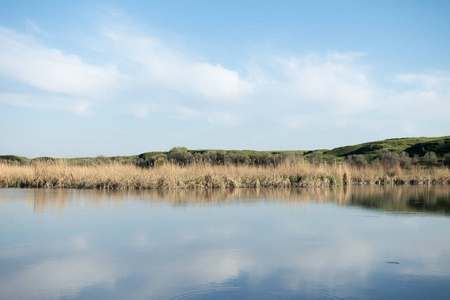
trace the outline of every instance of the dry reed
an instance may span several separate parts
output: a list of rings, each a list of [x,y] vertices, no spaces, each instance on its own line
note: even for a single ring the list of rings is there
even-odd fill
[[[236,165],[214,166],[207,164],[194,164],[186,166],[180,166],[173,164],[166,164],[155,168],[145,169],[130,165],[115,163],[86,166],[71,165],[63,160],[53,162],[37,162],[31,165],[24,165],[0,164],[0,187],[66,188],[105,189],[181,189],[208,188],[239,188],[262,187],[315,187],[364,184],[378,184],[382,185],[399,184],[450,184],[450,169],[440,168],[425,169],[418,167],[411,169],[385,169],[380,166],[371,166],[360,168],[344,164],[327,165],[323,164],[316,166],[303,162],[288,161],[278,166],[258,166]]]

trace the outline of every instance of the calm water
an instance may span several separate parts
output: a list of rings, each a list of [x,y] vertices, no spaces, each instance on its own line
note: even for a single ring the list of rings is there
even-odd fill
[[[0,299],[308,299],[444,299],[450,294],[450,187],[363,187],[350,189],[294,190],[254,190],[113,192],[64,190],[0,189]]]

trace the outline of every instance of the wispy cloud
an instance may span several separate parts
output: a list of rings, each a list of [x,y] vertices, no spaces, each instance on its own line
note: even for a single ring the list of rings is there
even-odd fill
[[[274,100],[281,91],[285,103],[291,107],[297,106],[302,107],[310,105],[314,107],[320,108],[322,112],[331,110],[336,114],[346,115],[370,108],[374,98],[376,89],[370,83],[367,77],[366,70],[353,61],[361,54],[343,53],[333,53],[326,55],[320,55],[315,53],[304,56],[294,56],[286,58],[278,57],[273,58],[274,66],[278,71],[271,69],[267,70],[266,78],[270,78],[270,83],[267,87]],[[281,72],[281,76],[277,78],[271,78],[270,73],[276,74]],[[263,85],[261,89],[265,88]]]
[[[400,74],[393,79],[394,89],[385,89],[376,85],[364,63],[366,53],[350,52],[311,53],[304,55],[284,55],[255,53],[250,61],[241,61],[242,71],[233,70],[221,64],[210,62],[172,47],[163,39],[139,30],[128,22],[120,23],[120,16],[115,15],[114,24],[105,25],[96,33],[98,61],[110,63],[94,64],[95,57],[88,60],[76,54],[71,54],[46,45],[35,37],[0,27],[0,78],[17,83],[20,88],[1,91],[0,102],[35,109],[64,110],[79,114],[89,114],[91,108],[112,104],[120,106],[120,110],[139,118],[154,119],[155,116],[180,120],[198,120],[212,124],[243,125],[254,122],[294,130],[312,123],[319,123],[325,120],[332,126],[351,126],[351,118],[358,120],[365,118],[364,126],[372,126],[379,119],[383,119],[383,125],[387,128],[396,122],[404,125],[405,132],[417,127],[417,122],[421,122],[424,111],[444,122],[446,112],[450,111],[450,76],[441,73],[433,74]],[[37,35],[41,34],[38,26],[30,21],[29,25]],[[411,114],[397,114],[395,120],[391,117],[397,109]]]
[[[30,20],[27,20],[26,23],[26,27],[28,30],[29,31],[36,34],[46,36],[50,34],[45,30],[39,26],[34,22]]]
[[[448,113],[450,110],[450,75],[443,73],[416,73],[412,74],[403,74],[396,76],[394,81],[404,86],[402,90],[395,92],[391,92],[389,100],[397,108],[410,113],[418,117],[423,116],[427,118],[446,118],[448,121]]]
[[[75,96],[92,97],[102,97],[109,94],[112,87],[116,86],[120,78],[120,74],[113,65],[97,66],[86,63],[77,55],[63,53],[59,50],[43,45],[29,37],[11,30],[0,28],[0,74],[16,80],[24,84],[52,93],[58,93]]]
[[[220,65],[197,60],[188,57],[169,48],[161,41],[156,38],[137,34],[131,29],[116,28],[116,30],[110,29],[104,30],[103,34],[109,41],[122,63],[132,70],[135,82],[156,89],[166,90],[190,97],[195,100],[210,101],[217,100],[238,101],[245,97],[253,91],[253,84],[243,78],[235,71],[227,69]]]
[[[22,106],[51,108],[58,109],[63,103],[57,104],[56,98],[69,100],[70,104],[66,108],[74,107],[74,113],[80,113],[80,106],[87,108],[87,103],[111,97],[117,90],[120,81],[124,79],[124,75],[119,72],[114,65],[95,65],[84,62],[79,56],[72,54],[66,54],[61,51],[42,44],[34,38],[15,31],[0,27],[0,77],[20,83],[27,91],[25,95],[23,91],[16,95],[8,95],[2,94],[2,100]]]
[[[36,93],[37,94],[27,93],[4,93],[0,92],[0,102],[20,107],[37,110],[49,110],[64,111],[81,115],[91,115],[90,109],[92,105],[92,102],[82,98],[59,95],[48,94],[46,93],[42,94]]]

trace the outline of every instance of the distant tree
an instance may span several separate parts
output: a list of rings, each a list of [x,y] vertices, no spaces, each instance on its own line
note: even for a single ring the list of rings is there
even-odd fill
[[[191,161],[192,154],[190,153],[186,147],[174,147],[167,153],[167,157],[168,159],[181,165],[186,165],[190,163]]]
[[[431,152],[426,152],[424,156],[424,161],[428,167],[436,166],[438,161],[437,158],[436,154],[434,152],[430,151]]]

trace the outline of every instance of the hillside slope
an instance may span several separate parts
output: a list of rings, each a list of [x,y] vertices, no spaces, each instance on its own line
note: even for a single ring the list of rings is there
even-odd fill
[[[370,142],[354,145],[335,148],[323,153],[327,155],[332,155],[340,157],[344,157],[350,155],[362,155],[369,156],[374,155],[376,151],[385,148],[398,153],[405,151],[411,156],[416,155],[423,156],[428,151],[433,151],[441,158],[450,152],[450,136],[445,136],[443,137],[430,137],[408,138],[396,138]]]
[[[302,152],[304,156],[309,156],[316,152],[321,153],[326,157],[337,157],[344,158],[350,155],[363,155],[369,157],[374,157],[377,150],[386,149],[398,153],[405,152],[412,156],[417,155],[422,158],[429,151],[435,152],[438,157],[442,159],[448,154],[450,154],[450,136],[443,137],[396,138],[370,142],[354,145],[335,148],[331,150],[326,150],[320,149],[309,151],[264,151],[242,150],[189,150],[180,146],[191,155],[208,153],[216,156],[225,155],[239,159],[243,158],[252,160],[264,159],[268,157],[284,157],[298,155]],[[133,163],[137,161],[145,161],[170,154],[170,152],[153,151],[130,156],[100,157],[84,157],[67,159],[69,162],[77,164],[89,164],[107,161],[116,161]],[[17,163],[25,163],[35,161],[40,161],[59,160],[51,157],[39,157],[34,159],[30,159],[13,155],[0,155],[0,161],[5,161]]]

